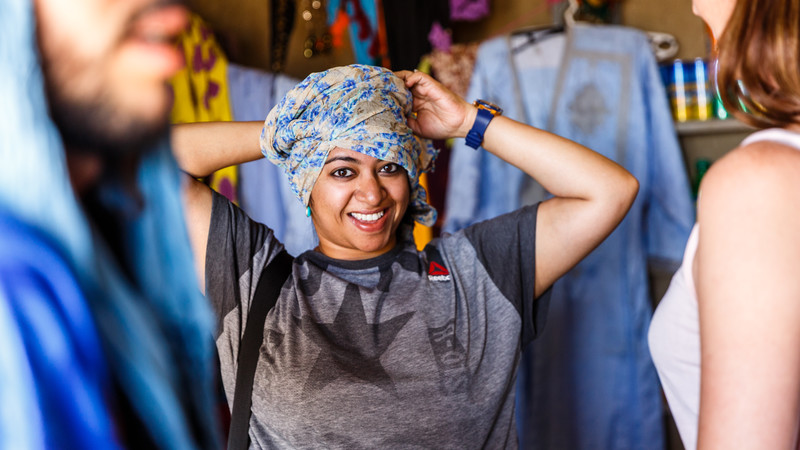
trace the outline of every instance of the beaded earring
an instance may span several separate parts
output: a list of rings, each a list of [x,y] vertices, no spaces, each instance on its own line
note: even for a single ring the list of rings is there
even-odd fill
[[[311,211],[310,206],[307,206],[306,211],[306,216],[309,217],[311,216]]]

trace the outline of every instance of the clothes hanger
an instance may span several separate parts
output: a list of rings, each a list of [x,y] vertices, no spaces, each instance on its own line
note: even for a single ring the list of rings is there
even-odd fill
[[[511,33],[515,36],[525,34],[527,39],[512,49],[512,54],[515,54],[540,41],[555,34],[562,33],[575,24],[575,15],[579,9],[578,0],[568,0],[568,6],[565,10],[562,23],[553,25],[537,26],[519,29]]]
[[[552,25],[542,26],[517,30],[512,33],[513,36],[525,35],[528,38],[520,44],[512,48],[512,53],[515,54],[536,43],[537,43],[550,36],[564,32],[567,28],[562,23],[557,25]]]

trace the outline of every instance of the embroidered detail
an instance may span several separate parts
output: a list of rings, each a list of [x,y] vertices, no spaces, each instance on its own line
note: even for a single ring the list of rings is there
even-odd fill
[[[586,84],[581,89],[569,105],[570,113],[570,120],[573,126],[577,127],[581,133],[586,135],[594,133],[606,119],[609,113],[604,97],[599,88],[593,84]]]

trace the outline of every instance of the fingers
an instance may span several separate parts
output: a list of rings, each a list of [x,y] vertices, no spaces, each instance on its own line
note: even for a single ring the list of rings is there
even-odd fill
[[[422,85],[426,84],[427,81],[426,76],[432,80],[428,75],[422,72],[418,71],[414,71],[402,70],[394,73],[405,82],[406,87],[410,89],[415,86]]]
[[[409,75],[413,74],[414,72],[407,70],[401,70],[399,71],[395,71],[394,74],[405,81]]]
[[[409,116],[407,119],[407,123],[410,128],[411,128],[412,132],[418,135],[421,135],[421,129],[418,122],[416,117]]]

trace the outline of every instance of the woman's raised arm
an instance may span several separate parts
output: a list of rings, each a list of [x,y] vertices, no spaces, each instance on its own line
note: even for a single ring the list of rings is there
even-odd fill
[[[261,130],[263,126],[263,121],[252,121],[250,122],[203,122],[173,125],[171,131],[171,142],[174,154],[181,169],[188,174],[194,177],[204,177],[222,168],[255,160],[262,157],[259,140]]]
[[[205,291],[205,259],[209,228],[211,220],[212,198],[211,190],[204,184],[194,178],[206,176],[222,168],[255,160],[262,157],[259,140],[260,132],[264,123],[260,122],[211,122],[174,125],[171,130],[171,141],[173,152],[180,168],[187,174],[183,197],[188,232],[195,259],[195,267],[201,290]]]
[[[540,204],[537,217],[536,242],[535,295],[539,295],[603,241],[621,221],[633,202],[638,191],[638,181],[621,166],[588,148],[548,132],[499,116],[491,121],[484,135],[483,148],[524,171],[538,182],[555,197]],[[429,138],[465,137],[471,128],[477,113],[476,108],[443,87],[430,77],[421,72],[398,72],[413,93],[416,119],[410,119],[409,124],[416,133]]]

